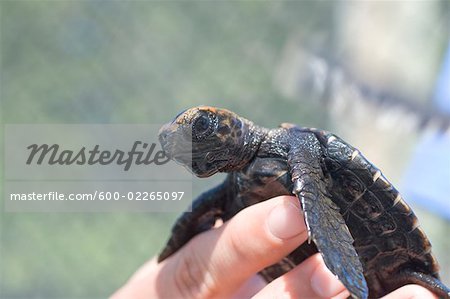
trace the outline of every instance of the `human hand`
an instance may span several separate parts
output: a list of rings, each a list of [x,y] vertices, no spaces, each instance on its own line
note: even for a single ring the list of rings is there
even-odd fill
[[[136,298],[251,298],[337,298],[347,298],[350,294],[339,281],[326,267],[320,255],[315,254],[287,273],[268,284],[255,273],[285,257],[307,239],[307,232],[297,198],[290,196],[281,196],[254,205],[243,210],[225,224],[197,236],[172,256],[158,264],[155,259],[150,260],[137,271],[126,284],[113,295],[112,299]],[[411,298],[438,298],[429,291],[417,285],[407,285],[384,297],[384,299]]]

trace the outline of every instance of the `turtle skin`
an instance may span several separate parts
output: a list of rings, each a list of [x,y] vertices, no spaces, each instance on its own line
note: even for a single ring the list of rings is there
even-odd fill
[[[259,272],[267,281],[271,281],[290,270],[313,254],[320,252],[326,265],[339,279],[355,298],[375,298],[383,296],[405,284],[419,284],[443,298],[450,298],[450,290],[439,279],[438,264],[431,252],[431,244],[419,224],[416,216],[393,185],[382,175],[381,171],[372,164],[356,149],[330,132],[288,124],[281,124],[279,128],[271,129],[260,127],[230,111],[207,106],[200,106],[183,111],[171,122],[162,127],[159,134],[159,140],[167,156],[183,165],[199,177],[208,177],[218,172],[229,173],[223,183],[199,196],[193,203],[191,212],[186,212],[176,221],[170,238],[158,258],[159,263],[169,257],[196,235],[213,227],[217,219],[228,220],[244,208],[276,196],[295,194],[300,201],[309,236],[308,240],[278,263]]]

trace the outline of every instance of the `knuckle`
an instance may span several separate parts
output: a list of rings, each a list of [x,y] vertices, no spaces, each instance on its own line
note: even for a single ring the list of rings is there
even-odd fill
[[[177,269],[174,275],[174,284],[178,291],[182,296],[182,298],[210,298],[217,297],[217,285],[210,272],[207,265],[202,258],[198,256],[192,246],[187,245],[183,255],[179,258]]]
[[[230,252],[234,255],[236,260],[246,260],[250,257],[253,255],[248,251],[252,250],[243,245],[247,244],[249,243],[244,241],[241,235],[241,232],[237,231],[238,232],[234,231],[228,234],[227,242],[230,250]]]
[[[258,262],[259,263],[263,261],[267,258],[267,249],[276,249],[276,242],[264,234],[255,234],[256,229],[254,230],[251,225],[249,226],[243,223],[239,223],[235,222],[229,232],[227,238],[227,245],[235,261],[245,261],[246,264]],[[250,243],[248,238],[251,236],[252,240]]]

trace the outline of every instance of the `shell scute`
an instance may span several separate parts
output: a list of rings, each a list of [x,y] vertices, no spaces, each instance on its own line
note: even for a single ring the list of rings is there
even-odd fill
[[[370,219],[369,221],[371,230],[372,230],[373,234],[377,235],[378,236],[384,236],[392,233],[397,229],[397,225],[396,222],[391,215],[387,213],[384,213],[378,217],[374,219]]]
[[[382,242],[380,242],[381,246],[380,246],[381,251],[386,252],[390,252],[399,250],[403,250],[407,248],[409,243],[407,238],[405,234],[399,231],[398,231],[394,234],[393,234],[388,238],[383,238],[385,239],[380,238]]]
[[[417,228],[407,234],[408,238],[408,249],[409,251],[419,255],[423,255],[428,254],[431,252],[431,244],[423,231],[420,227],[417,227]]]
[[[377,222],[381,220],[380,217],[384,212],[384,209],[378,198],[374,196],[371,192],[367,192],[350,207],[351,211],[356,214],[359,218],[373,221]]]

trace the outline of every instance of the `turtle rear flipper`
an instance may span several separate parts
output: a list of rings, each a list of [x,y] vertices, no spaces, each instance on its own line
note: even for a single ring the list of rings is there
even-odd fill
[[[294,131],[290,135],[290,149],[288,153],[288,163],[294,185],[293,192],[300,200],[304,214],[310,240],[312,239],[321,253],[325,263],[332,273],[336,275],[353,296],[357,298],[368,298],[368,288],[363,273],[363,268],[353,244],[354,241],[337,206],[331,200],[326,189],[325,178],[320,164],[321,148],[318,140],[313,134]]]
[[[450,298],[450,289],[445,286],[440,280],[432,276],[421,272],[417,272],[412,270],[405,270],[397,275],[390,277],[390,279],[384,281],[389,282],[389,289],[393,290],[405,285],[410,284],[416,284],[424,287],[433,292],[441,298]]]

